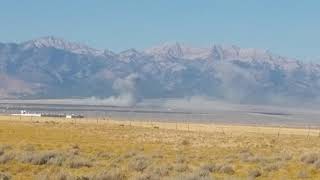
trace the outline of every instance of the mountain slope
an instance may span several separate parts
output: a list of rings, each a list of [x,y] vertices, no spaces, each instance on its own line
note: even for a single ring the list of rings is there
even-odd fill
[[[0,43],[0,73],[3,78],[1,79],[0,98],[52,98],[89,97],[93,96],[100,97],[119,96],[124,93],[138,99],[147,98],[158,98],[204,96],[238,102],[273,103],[307,100],[317,100],[320,94],[320,65],[304,63],[296,60],[279,56],[264,50],[240,48],[236,46],[221,46],[217,45],[207,48],[196,48],[177,43],[168,43],[142,51],[131,49],[118,53],[114,53],[108,50],[98,50],[81,44],[68,42],[59,38],[45,37],[18,44],[10,43]],[[133,87],[127,88],[126,83],[120,84],[124,87],[116,87],[118,82],[127,82]]]

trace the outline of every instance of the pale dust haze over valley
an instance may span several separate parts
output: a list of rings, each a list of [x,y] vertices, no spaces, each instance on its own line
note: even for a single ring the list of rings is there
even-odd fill
[[[301,180],[320,180],[320,68],[319,33],[320,1],[283,0],[255,1],[210,0],[196,1],[185,0],[97,1],[66,1],[62,0],[48,1],[13,1],[3,0],[0,6],[0,180],[255,180]]]

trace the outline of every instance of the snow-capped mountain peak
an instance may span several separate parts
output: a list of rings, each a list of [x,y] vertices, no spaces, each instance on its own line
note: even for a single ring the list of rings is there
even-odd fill
[[[22,43],[25,49],[26,48],[51,48],[60,49],[72,52],[73,53],[80,54],[84,54],[88,55],[88,54],[96,56],[102,56],[104,55],[106,51],[104,50],[100,50],[91,48],[85,45],[84,45],[77,43],[65,41],[64,39],[51,36],[45,36],[47,37],[43,37],[36,39],[32,40]]]
[[[155,57],[164,59],[167,58],[172,58],[193,59],[202,59],[208,55],[209,53],[209,48],[197,48],[189,46],[185,44],[177,43],[179,42],[175,42],[173,43],[165,43],[161,45],[153,47],[144,51],[147,54],[155,56]]]

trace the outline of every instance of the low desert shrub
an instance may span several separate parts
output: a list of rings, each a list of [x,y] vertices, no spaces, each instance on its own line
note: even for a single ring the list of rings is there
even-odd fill
[[[62,155],[58,155],[58,156],[53,157],[48,160],[47,163],[49,165],[51,165],[62,166],[65,161],[66,161],[66,157]]]
[[[94,175],[89,178],[91,180],[122,180],[126,179],[125,173],[120,170],[120,169],[115,168],[113,169],[109,169],[111,170],[101,172]]]
[[[149,166],[150,162],[149,158],[146,157],[142,155],[138,155],[140,156],[135,156],[129,164],[129,168],[139,172],[142,172]]]
[[[174,169],[176,172],[182,173],[183,172],[187,172],[189,170],[189,166],[187,164],[183,163],[177,163],[179,164],[175,164]]]
[[[191,173],[181,176],[178,176],[174,178],[171,179],[174,180],[212,180],[212,178],[208,175],[210,174],[204,174],[206,175],[201,174],[200,175],[198,171],[195,172]]]
[[[210,175],[210,171],[208,170],[202,169],[198,169],[198,170],[194,172],[194,176],[195,175],[198,177],[208,177]]]
[[[176,157],[176,161],[174,162],[178,163],[182,164],[180,163],[185,163],[186,162],[186,158],[182,155],[177,155]]]
[[[186,145],[190,145],[190,141],[186,139],[184,139],[181,141],[181,145],[188,146]]]
[[[262,175],[260,171],[261,170],[251,170],[250,172],[249,170],[248,177],[249,179],[253,179],[261,176]]]
[[[0,164],[4,164],[8,162],[14,158],[14,154],[12,153],[6,153],[0,156]]]
[[[0,180],[10,180],[11,178],[11,176],[9,174],[0,172]]]
[[[261,161],[261,158],[257,156],[252,154],[253,153],[248,152],[244,152],[240,154],[240,159],[244,162],[256,163]]]
[[[35,151],[36,148],[35,145],[30,144],[26,144],[20,147],[22,148],[19,148],[25,151]]]
[[[97,154],[97,158],[108,159],[112,158],[114,155],[114,154],[107,152],[100,152]]]
[[[152,170],[153,173],[161,177],[168,176],[170,172],[172,169],[172,167],[168,165],[166,166],[162,166],[164,165],[156,167]]]
[[[152,158],[159,159],[163,159],[163,154],[162,156],[161,152],[157,151],[152,154]]]
[[[297,177],[300,179],[309,179],[310,177],[308,173],[304,170],[302,170],[298,172]]]
[[[139,153],[136,151],[130,151],[123,155],[124,159],[125,157],[126,159],[131,158],[137,155]]]
[[[209,164],[204,164],[200,166],[201,171],[202,170],[205,170],[211,172],[215,172],[216,170],[216,165],[211,163]]]
[[[62,171],[55,172],[43,171],[36,175],[35,180],[77,180],[77,178],[73,176],[66,172]]]
[[[132,180],[161,180],[161,179],[158,175],[154,174],[153,174],[149,172],[150,173],[147,173],[139,174],[132,178]]]
[[[263,166],[263,171],[267,172],[276,171],[277,171],[281,168],[282,164],[278,162],[273,162],[275,163],[266,164],[264,168]]]
[[[316,160],[318,161],[314,162],[314,165],[316,169],[320,169],[320,160]]]
[[[12,146],[7,144],[1,144],[0,147],[0,151],[4,151],[12,149]]]
[[[80,150],[78,149],[69,149],[67,153],[69,156],[79,155],[80,154]]]
[[[49,160],[58,156],[58,153],[53,151],[49,151],[47,152],[25,152],[19,156],[17,160],[24,163],[29,163],[35,165],[40,165],[47,164]]]
[[[319,158],[319,154],[315,153],[305,153],[301,156],[300,160],[305,163],[308,164],[312,164],[316,162]]]
[[[280,154],[281,160],[287,161],[291,160],[293,156],[292,155],[291,153],[284,151],[286,152],[283,152]]]
[[[223,165],[219,168],[219,172],[222,173],[231,175],[235,173],[235,172],[232,166],[228,165]]]
[[[91,167],[93,166],[92,162],[89,160],[81,157],[76,156],[72,157],[70,160],[69,158],[68,167],[73,168]]]

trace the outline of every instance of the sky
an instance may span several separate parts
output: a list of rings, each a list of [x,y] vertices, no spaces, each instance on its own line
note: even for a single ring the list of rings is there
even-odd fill
[[[45,36],[55,36],[68,40],[82,43],[100,49],[108,49],[118,52],[130,48],[143,49],[167,42],[180,42],[194,46],[207,47],[214,44],[235,45],[242,47],[250,47],[270,50],[275,53],[286,56],[306,60],[320,60],[320,0],[303,1],[299,0],[180,0],[2,0],[0,6],[0,42],[21,42]]]

